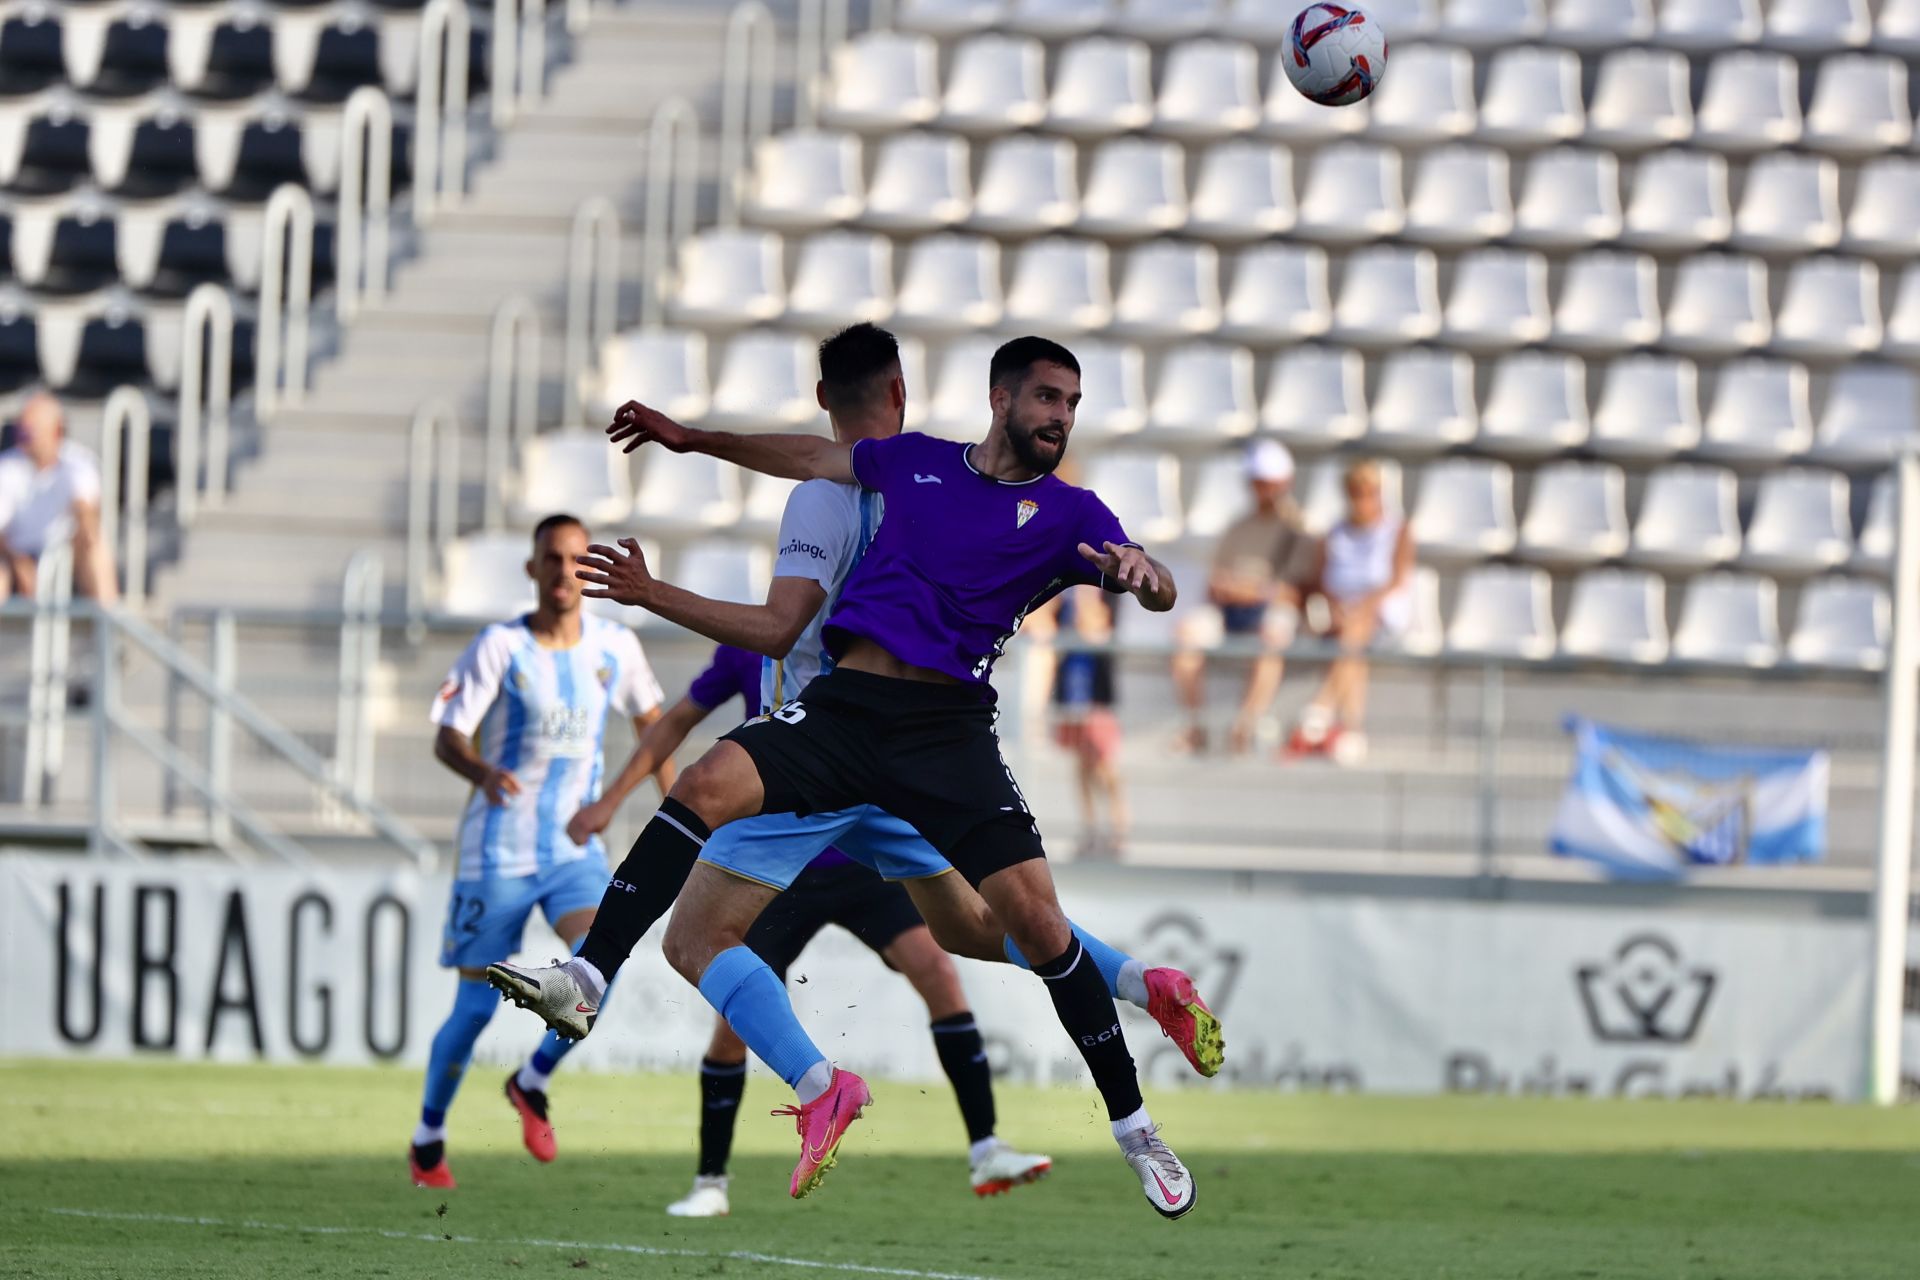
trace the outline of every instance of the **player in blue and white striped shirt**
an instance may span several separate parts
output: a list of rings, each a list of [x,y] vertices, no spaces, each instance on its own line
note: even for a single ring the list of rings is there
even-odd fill
[[[445,1161],[445,1117],[478,1038],[500,1002],[484,979],[485,966],[517,952],[526,922],[536,906],[570,948],[588,931],[610,876],[600,834],[623,799],[647,776],[652,759],[638,751],[610,786],[602,787],[604,730],[610,712],[632,716],[637,733],[661,715],[662,691],[632,630],[584,612],[572,561],[588,547],[588,533],[574,517],[556,514],[537,526],[527,570],[538,590],[534,612],[483,628],[454,665],[433,704],[436,758],[474,785],[459,826],[459,859],[443,940],[441,964],[460,970],[454,1010],[434,1038],[421,1114],[409,1155],[415,1184],[447,1188],[455,1184]],[[547,1078],[573,1043],[551,1034],[507,1085],[506,1096],[519,1112],[528,1149],[543,1162],[555,1156],[545,1091]],[[673,778],[668,762],[654,773],[664,795]]]

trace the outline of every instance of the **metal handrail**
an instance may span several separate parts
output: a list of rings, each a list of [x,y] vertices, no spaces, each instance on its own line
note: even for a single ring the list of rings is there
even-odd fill
[[[340,318],[351,319],[365,306],[379,303],[386,294],[388,281],[393,122],[392,107],[386,95],[375,86],[362,86],[349,96],[344,109],[342,151],[343,170],[339,190],[339,263],[336,286]]]
[[[104,406],[100,453],[101,469],[100,534],[105,547],[115,550],[124,568],[124,597],[129,607],[141,608],[147,595],[148,497],[152,424],[150,410],[144,394],[137,387],[121,386],[111,392]],[[123,517],[123,457],[125,480]]]
[[[514,455],[538,429],[538,400],[542,338],[540,317],[532,302],[522,294],[501,302],[494,315],[491,328],[487,386],[483,478],[484,485],[482,527],[490,532],[499,530],[505,523],[503,489],[507,477],[512,473]]]
[[[674,96],[659,103],[649,121],[645,217],[643,226],[641,326],[655,328],[662,321],[672,256],[693,229],[700,143],[697,116],[687,100]]]
[[[345,619],[340,632],[340,665],[333,774],[354,796],[364,799],[373,795],[375,738],[372,710],[373,674],[379,662],[381,632],[379,621],[383,599],[383,566],[379,552],[368,548],[353,555],[342,581],[342,611]]]
[[[63,715],[65,706],[68,660],[70,653],[73,557],[70,543],[63,539],[45,548],[38,559],[30,637],[27,721],[22,786],[22,803],[30,810],[42,806],[50,782],[59,775],[64,751]]]
[[[192,524],[201,505],[218,506],[229,490],[228,468],[233,367],[234,310],[230,295],[218,285],[206,283],[196,287],[188,297],[183,316],[181,368],[177,389],[175,511],[181,526]],[[261,396],[272,383],[270,359],[278,360],[279,331],[276,327],[270,341],[265,323],[266,314],[278,314],[277,296],[271,303],[263,285]],[[304,370],[306,334],[304,316],[299,329],[299,364]],[[203,407],[205,415],[205,477],[201,477]],[[311,208],[309,203],[307,242],[310,280]],[[275,240],[275,228],[269,217],[269,244]],[[263,251],[263,261],[270,262],[272,257]]]
[[[410,636],[424,635],[425,601],[436,552],[451,542],[457,531],[459,419],[452,403],[442,397],[418,408],[410,424],[407,521],[407,559],[404,589],[405,616]],[[436,436],[438,440],[437,479],[436,483]]]
[[[730,14],[725,36],[719,162],[718,225],[724,229],[738,225],[737,181],[755,144],[771,134],[773,112],[776,27],[771,12],[761,0],[742,0]]]
[[[533,109],[545,93],[545,0],[494,0],[492,30],[490,84],[492,125],[501,129],[511,124],[520,111]]]
[[[413,212],[415,225],[425,225],[437,210],[458,204],[465,193],[466,177],[470,22],[464,0],[431,0],[423,13],[416,101],[415,170],[413,184]]]
[[[580,379],[611,338],[617,322],[620,223],[612,202],[604,197],[592,197],[577,209],[570,234],[562,372],[563,386],[563,426],[583,426]]]
[[[308,378],[308,336],[312,281],[314,213],[311,197],[302,187],[288,182],[274,191],[266,207],[262,266],[258,368],[256,372],[255,402],[258,413],[265,418],[281,407],[295,407],[304,399]]]

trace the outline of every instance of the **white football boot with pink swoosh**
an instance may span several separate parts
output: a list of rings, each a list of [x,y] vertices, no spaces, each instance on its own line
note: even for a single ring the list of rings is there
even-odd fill
[[[1196,1188],[1191,1174],[1175,1154],[1158,1137],[1158,1126],[1147,1126],[1131,1132],[1120,1141],[1123,1154],[1140,1180],[1144,1194],[1156,1212],[1168,1219],[1179,1218],[1191,1210],[1196,1200]]]

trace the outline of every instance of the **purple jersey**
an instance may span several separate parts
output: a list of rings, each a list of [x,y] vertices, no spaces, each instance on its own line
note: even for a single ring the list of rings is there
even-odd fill
[[[852,446],[852,469],[859,484],[882,495],[887,513],[866,555],[849,578],[824,633],[836,657],[854,635],[872,640],[902,661],[979,685],[989,699],[992,666],[1027,614],[1070,585],[1102,582],[1102,575],[1077,552],[1078,544],[1128,543],[1120,522],[1096,495],[1049,475],[1019,483],[988,478],[973,469],[966,444],[909,432],[889,438],[860,440]]]

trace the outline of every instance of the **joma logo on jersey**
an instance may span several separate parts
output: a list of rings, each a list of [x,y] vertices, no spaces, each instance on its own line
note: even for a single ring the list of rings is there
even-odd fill
[[[1022,499],[1016,505],[1016,528],[1022,528],[1037,514],[1038,506],[1036,501],[1029,499]]]

